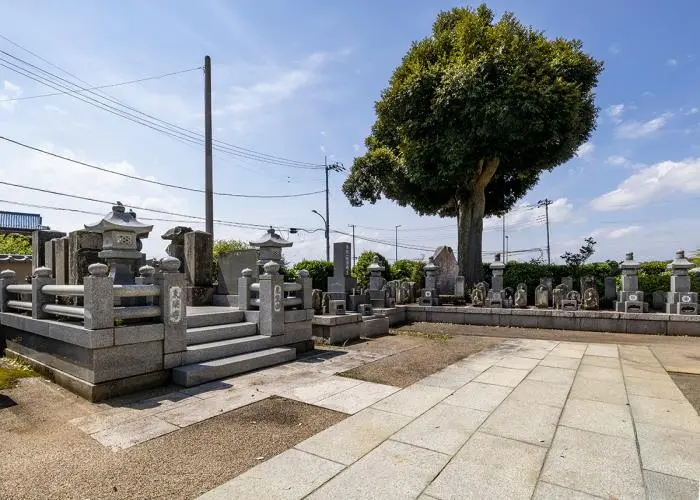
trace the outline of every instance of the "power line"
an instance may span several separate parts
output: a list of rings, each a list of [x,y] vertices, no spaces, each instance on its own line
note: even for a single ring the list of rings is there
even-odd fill
[[[203,68],[201,67],[192,68],[144,78],[117,83],[92,87],[82,90],[69,91],[41,94],[37,95],[11,98],[4,99],[0,99],[0,102],[6,102],[27,100],[45,97],[70,94],[71,93],[78,93],[82,92],[116,87],[148,81],[155,80],[199,70]]]
[[[107,173],[143,182],[170,188],[178,189],[191,192],[204,193],[205,191],[201,189],[171,184],[153,180],[120,172],[101,167],[77,160],[35,147],[0,135],[0,139],[28,149],[73,163]],[[313,195],[323,193],[324,189],[319,191],[286,195],[255,195],[214,192],[213,195],[223,196],[245,198],[293,198]]]
[[[197,132],[160,119],[110,97],[103,92],[99,94],[87,88],[65,79],[5,51],[0,50],[1,53],[6,55],[55,79],[51,80],[32,71],[21,67],[5,59],[0,59],[14,67],[9,67],[4,64],[0,64],[10,70],[69,95],[82,101],[119,116],[170,136],[176,135],[181,140],[188,140],[199,144],[204,142],[201,134]],[[320,169],[325,167],[322,165],[285,158],[255,151],[218,140],[215,140],[217,150],[234,156],[251,159],[275,165],[306,169]],[[87,97],[91,102],[89,102],[77,95],[75,89],[68,88],[65,84],[55,81],[57,79],[78,88],[83,91],[146,117],[148,120],[139,117],[93,98]],[[48,61],[1,35],[0,37],[4,39],[63,72],[88,85],[85,81]],[[48,80],[49,84],[40,80]],[[57,88],[53,85],[57,85],[63,88]],[[42,79],[38,80],[34,77]]]

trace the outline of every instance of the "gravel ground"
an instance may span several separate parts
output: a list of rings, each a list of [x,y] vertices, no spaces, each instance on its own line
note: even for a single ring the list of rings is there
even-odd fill
[[[182,499],[194,498],[345,418],[344,414],[277,397],[267,399],[185,428],[120,452],[112,452],[67,422],[92,411],[89,403],[42,379],[21,379],[16,388],[2,392],[18,404],[0,411],[0,498],[15,499],[155,498]]]
[[[694,407],[696,411],[700,414],[700,375],[674,373],[670,373],[670,375],[678,387],[679,387],[686,397]]]

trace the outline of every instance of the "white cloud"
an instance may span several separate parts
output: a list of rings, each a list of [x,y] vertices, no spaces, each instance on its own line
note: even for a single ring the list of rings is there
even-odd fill
[[[320,151],[325,154],[327,153],[327,151],[324,145],[321,145],[320,147]]]
[[[619,123],[621,121],[625,106],[624,104],[617,104],[607,107],[607,113],[615,123]]]
[[[593,153],[595,149],[595,145],[591,142],[586,142],[579,147],[576,152],[576,156],[580,158],[582,158]]]
[[[672,58],[667,60],[667,65],[670,66],[677,66],[678,62],[676,59],[675,59]]]
[[[638,232],[642,227],[637,225],[633,225],[627,227],[615,229],[608,232],[607,237],[611,239],[618,239],[631,234]]]
[[[321,130],[320,135],[325,137],[326,136],[326,132],[325,131],[322,131]]]
[[[544,208],[526,202],[517,206],[510,212],[506,216],[506,226],[508,231],[526,229],[544,224]],[[574,214],[573,205],[569,202],[567,198],[558,198],[549,205],[549,219],[550,223],[570,221],[574,219]],[[484,220],[484,231],[501,230],[503,222],[499,217],[489,217]]]
[[[621,123],[616,130],[618,137],[630,139],[635,139],[649,136],[660,130],[667,124],[669,119],[673,116],[671,113],[666,113],[662,115],[645,122],[630,121]]]
[[[609,48],[610,53],[614,54],[615,55],[619,54],[621,51],[620,45],[616,43],[612,45]]]
[[[639,207],[651,201],[673,196],[682,193],[700,193],[700,177],[698,173],[700,169],[700,158],[689,158],[678,162],[670,161],[661,162],[647,167],[627,178],[614,190],[604,194],[592,200],[590,204],[596,211],[609,211]]]
[[[610,165],[616,166],[620,166],[625,165],[629,163],[629,160],[623,156],[619,155],[612,155],[607,158],[605,162]]]
[[[685,115],[693,115],[698,113],[699,111],[700,113],[700,109],[696,107],[694,107],[685,112]]]
[[[13,99],[22,96],[22,91],[21,87],[6,80],[3,83],[2,92],[0,92],[0,109],[9,110],[13,110],[15,103],[16,105],[15,101],[6,101],[9,99]]]

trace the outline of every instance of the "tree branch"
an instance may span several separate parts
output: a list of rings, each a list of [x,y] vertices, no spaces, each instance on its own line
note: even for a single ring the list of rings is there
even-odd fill
[[[479,161],[479,168],[471,183],[473,189],[484,189],[494,176],[500,163],[500,159],[496,157],[496,158],[489,159],[484,168],[484,161],[483,159]]]

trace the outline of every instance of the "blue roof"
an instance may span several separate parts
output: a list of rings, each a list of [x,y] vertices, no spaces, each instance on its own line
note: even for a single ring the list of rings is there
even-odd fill
[[[42,217],[38,214],[34,214],[14,212],[0,211],[0,229],[7,230],[35,230],[42,229]]]

